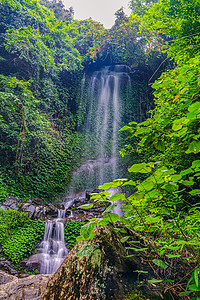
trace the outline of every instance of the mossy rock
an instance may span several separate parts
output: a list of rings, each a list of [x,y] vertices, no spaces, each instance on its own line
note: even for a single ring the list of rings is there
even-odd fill
[[[133,299],[143,300],[148,298],[138,296],[136,292],[134,294],[141,298],[124,298],[132,290],[137,279],[137,275],[134,271],[142,268],[140,257],[136,256],[132,257],[127,257],[127,251],[120,240],[121,238],[120,234],[115,232],[111,226],[102,226],[94,229],[95,233],[95,237],[89,241],[79,241],[69,254],[60,268],[49,282],[45,293],[41,299],[46,300],[71,300],[81,299],[90,300]],[[77,252],[81,253],[81,249],[85,248],[85,254],[89,250],[87,256],[78,257]]]

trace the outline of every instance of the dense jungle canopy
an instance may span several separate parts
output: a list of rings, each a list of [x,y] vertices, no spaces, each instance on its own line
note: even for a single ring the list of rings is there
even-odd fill
[[[127,116],[123,121],[123,139],[120,152],[128,169],[126,174],[121,174],[128,179],[103,184],[102,189],[120,186],[123,193],[113,197],[113,201],[120,199],[127,203],[124,209],[127,213],[120,219],[121,223],[143,236],[146,244],[150,245],[149,261],[154,259],[154,265],[166,269],[171,264],[170,259],[180,258],[188,269],[188,275],[179,285],[180,298],[200,299],[199,269],[199,259],[200,243],[199,239],[200,211],[199,201],[200,191],[200,100],[200,0],[165,0],[153,1],[131,0],[130,5],[132,12],[130,16],[126,16],[122,7],[115,13],[116,19],[111,29],[105,29],[102,24],[91,19],[83,20],[75,20],[73,16],[73,8],[66,9],[60,0],[0,0],[0,170],[0,196],[2,200],[9,195],[18,196],[25,201],[29,197],[39,197],[47,203],[55,200],[64,192],[72,177],[72,173],[86,158],[83,152],[85,140],[84,133],[79,125],[79,114],[81,81],[84,73],[90,73],[104,66],[111,65],[125,64],[135,72],[136,99],[141,105],[140,113],[133,121]],[[105,213],[104,221],[96,221],[102,224],[118,221],[118,217],[112,215],[110,207]],[[173,291],[174,277],[180,271],[174,271],[174,276],[166,272],[169,278],[167,290]],[[82,239],[92,238],[94,225],[87,227],[87,234]],[[94,197],[106,202],[106,195],[103,191]],[[133,192],[128,197],[126,192],[129,188]],[[159,273],[153,284],[159,283]],[[184,283],[190,279],[186,291]],[[145,251],[139,248],[135,251]]]
[[[125,64],[138,69],[147,85],[148,79],[161,62],[163,55],[159,50],[158,42],[151,35],[148,42],[146,38],[148,34],[139,32],[140,20],[139,14],[128,17],[124,14],[123,9],[119,9],[116,13],[116,20],[114,26],[109,30],[104,29],[103,25],[91,19],[81,21],[73,20],[73,9],[66,10],[60,1],[1,1],[1,58],[0,62],[1,76],[1,155],[1,182],[2,186],[1,198],[8,194],[19,195],[25,198],[29,196],[37,196],[48,201],[55,198],[63,191],[70,180],[70,173],[77,165],[78,158],[80,157],[83,140],[81,134],[76,130],[77,124],[77,115],[80,97],[77,93],[84,70],[93,69],[110,64]]]

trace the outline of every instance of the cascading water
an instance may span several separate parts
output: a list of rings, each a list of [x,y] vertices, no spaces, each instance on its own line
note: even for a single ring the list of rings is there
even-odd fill
[[[104,67],[102,70],[94,72],[90,78],[86,80],[85,74],[82,81],[81,92],[81,97],[78,120],[82,120],[82,125],[79,124],[79,128],[85,128],[85,134],[86,138],[85,147],[85,156],[89,158],[74,174],[73,183],[73,189],[76,189],[79,183],[82,183],[81,189],[93,189],[106,182],[116,179],[118,171],[118,163],[119,159],[118,152],[119,130],[122,126],[122,115],[123,109],[120,97],[120,91],[122,84],[125,86],[126,92],[129,95],[130,85],[130,67],[118,65],[116,66]],[[81,173],[86,173],[87,175],[80,175],[81,179],[77,179]]]
[[[120,88],[123,81],[129,91],[130,84],[130,79],[129,74],[130,70],[125,66],[115,66],[113,67],[104,67],[102,70],[94,72],[90,78],[87,91],[86,90],[86,77],[84,74],[81,85],[80,115],[83,114],[82,110],[86,107],[85,133],[90,139],[90,145],[87,142],[87,137],[85,147],[90,149],[88,156],[89,158],[74,174],[74,178],[71,185],[71,191],[75,190],[77,186],[76,178],[81,173],[87,172],[85,183],[81,181],[83,190],[87,188],[94,188],[106,182],[115,179],[117,175],[118,155],[118,133],[121,126],[121,115],[122,107],[120,99]],[[73,202],[66,202],[64,210],[59,210],[57,219],[53,220],[49,220],[46,222],[44,239],[39,246],[38,253],[41,262],[40,273],[49,274],[56,271],[62,263],[68,252],[64,240],[64,225],[65,211]],[[85,104],[84,100],[85,93],[87,100]],[[69,217],[74,216],[72,211]],[[93,149],[91,150],[91,144]]]
[[[124,83],[128,94],[130,89],[130,78],[129,74],[130,70],[127,66],[120,66],[104,67],[102,70],[94,72],[90,78],[87,91],[86,90],[86,76],[84,75],[81,84],[81,94],[79,118],[82,116],[87,115],[84,122],[86,139],[85,148],[86,156],[89,158],[79,169],[75,171],[69,192],[73,192],[69,198],[73,199],[73,194],[76,190],[93,189],[106,182],[116,179],[118,166],[118,150],[119,130],[121,126],[121,112],[123,111],[120,96],[120,90],[122,83]],[[44,238],[38,248],[38,254],[32,256],[30,262],[34,263],[34,259],[40,262],[40,273],[45,274],[49,274],[55,272],[60,266],[67,255],[68,251],[65,245],[64,236],[64,227],[65,211],[72,205],[74,200],[64,202],[65,210],[58,210],[58,218],[46,221]],[[77,179],[82,184],[81,189],[79,188],[76,180],[81,173],[86,173],[85,180]],[[114,211],[120,215],[123,213],[120,209],[120,203],[118,203]],[[111,195],[118,190],[111,190]],[[83,102],[85,93],[87,101]],[[72,210],[69,218],[74,216]],[[82,111],[86,109],[85,114]],[[78,124],[79,128],[83,127]]]
[[[42,257],[41,262],[40,273],[45,274],[50,274],[58,269],[62,263],[64,259],[68,253],[68,251],[65,245],[64,238],[64,226],[65,210],[59,210],[58,213],[58,218],[54,220],[50,220],[46,222],[45,229],[45,233],[44,238],[39,247],[38,252],[39,254],[40,252]]]
[[[31,256],[27,262],[27,266],[30,265],[39,264],[40,266],[39,268],[37,267],[41,274],[50,274],[56,271],[60,266],[67,255],[68,251],[65,245],[64,236],[64,229],[65,215],[66,211],[69,207],[73,205],[74,200],[70,200],[72,201],[67,201],[63,203],[65,209],[58,209],[58,215],[56,219],[50,219],[46,221],[45,228],[45,232],[43,240],[36,249],[38,253]],[[72,213],[71,215],[70,217],[72,217]]]

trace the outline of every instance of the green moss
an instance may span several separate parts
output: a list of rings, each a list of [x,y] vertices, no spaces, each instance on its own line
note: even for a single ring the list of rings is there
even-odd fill
[[[94,269],[95,266],[96,267],[99,269],[100,269],[101,261],[102,254],[100,249],[96,248],[98,249],[95,249],[91,257],[91,263]]]
[[[135,290],[133,291],[126,296],[123,300],[149,300],[149,299],[142,297],[144,296],[139,295],[139,293]]]

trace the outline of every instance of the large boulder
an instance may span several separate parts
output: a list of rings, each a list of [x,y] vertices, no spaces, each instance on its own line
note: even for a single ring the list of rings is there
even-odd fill
[[[45,300],[100,300],[121,299],[125,299],[124,295],[125,295],[133,288],[137,278],[136,273],[132,272],[135,270],[142,270],[143,268],[140,258],[137,256],[127,257],[127,251],[120,239],[120,233],[116,234],[111,226],[102,226],[95,229],[96,233],[95,237],[89,242],[82,241],[76,244],[54,276],[49,281],[45,292],[40,299]],[[87,250],[92,247],[92,252],[88,256],[78,257],[76,252],[83,248],[87,245]],[[152,299],[157,299],[156,294]],[[139,298],[143,300],[147,298]]]
[[[38,299],[39,296],[43,293],[46,288],[47,283],[49,279],[52,275],[32,275],[28,277],[24,278],[18,278],[16,277],[0,271],[0,300],[31,300]]]

